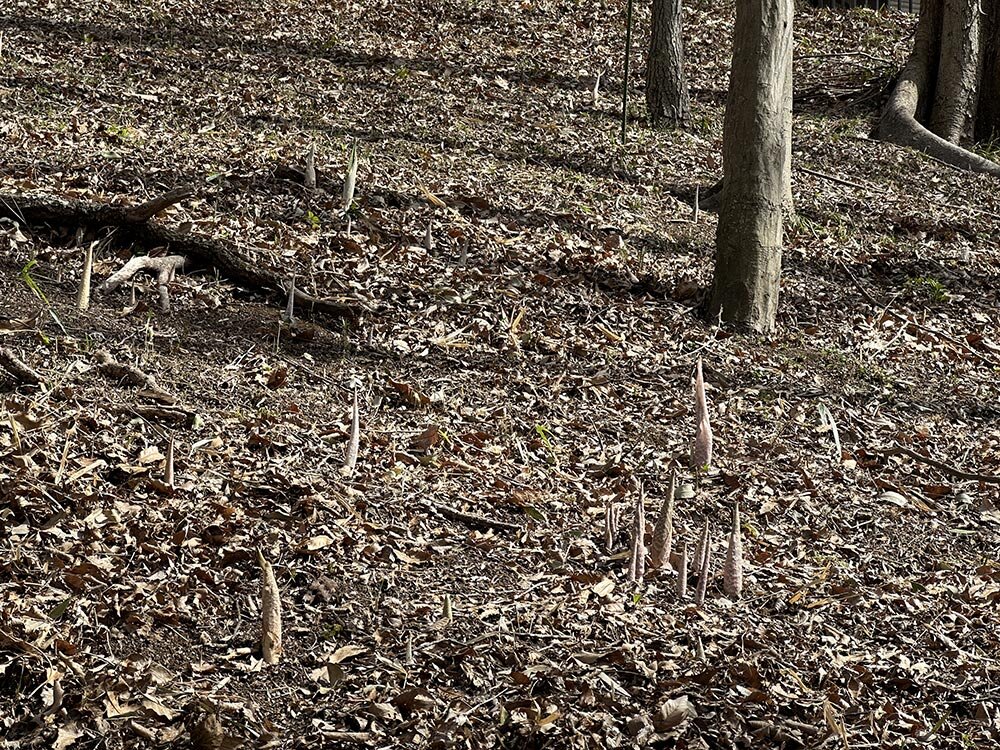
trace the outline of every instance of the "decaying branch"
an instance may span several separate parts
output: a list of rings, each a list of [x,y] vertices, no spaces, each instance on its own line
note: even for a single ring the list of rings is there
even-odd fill
[[[510,523],[463,511],[444,505],[428,502],[429,507],[442,516],[465,524],[473,528],[502,531],[516,531],[521,528],[518,524]]]
[[[18,382],[31,385],[38,385],[44,383],[44,378],[15,355],[11,349],[4,347],[0,349],[0,367]]]
[[[155,391],[160,390],[153,376],[147,374],[134,366],[120,364],[107,350],[99,350],[93,355],[100,373],[108,377],[130,385]]]
[[[163,194],[127,210],[125,216],[128,223],[139,223],[146,222],[161,211],[185,199],[195,195],[194,189],[188,186],[183,186],[171,190]]]
[[[210,238],[162,226],[150,220],[155,213],[194,193],[190,188],[178,188],[148,202],[132,207],[97,204],[35,195],[0,194],[0,215],[33,228],[46,228],[53,225],[72,225],[96,230],[110,226],[117,227],[116,240],[125,245],[132,244],[144,247],[167,247],[172,255],[185,257],[189,268],[213,269],[232,282],[248,288],[264,290],[280,296],[283,304],[286,293],[286,283],[280,274],[268,268],[252,253],[223,240]],[[351,325],[358,325],[364,306],[354,298],[334,299],[318,298],[296,290],[295,301],[299,308],[345,320]]]
[[[161,310],[166,313],[170,312],[170,308],[168,284],[174,280],[178,271],[183,269],[187,261],[185,257],[177,255],[160,257],[138,256],[132,258],[117,272],[108,278],[99,289],[102,293],[114,290],[124,283],[131,280],[137,273],[144,272],[156,275],[160,300]]]

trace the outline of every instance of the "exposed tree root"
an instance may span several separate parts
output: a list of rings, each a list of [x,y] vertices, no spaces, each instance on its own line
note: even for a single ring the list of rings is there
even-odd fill
[[[1000,176],[1000,164],[978,155],[933,133],[917,121],[916,116],[919,101],[928,88],[928,73],[929,45],[926,35],[919,32],[913,50],[899,77],[883,113],[878,129],[878,137],[884,141],[916,149],[958,169],[984,173]]]
[[[172,255],[161,257],[138,256],[131,259],[117,272],[108,278],[100,288],[100,292],[107,292],[115,289],[122,284],[130,280],[138,273],[143,271],[157,274],[158,287],[161,309],[165,313],[170,313],[170,306],[168,284],[174,280],[177,271],[182,270],[187,262],[185,256]]]
[[[167,246],[172,253],[186,258],[188,265],[214,269],[234,283],[253,289],[261,289],[280,294],[284,305],[285,285],[280,275],[264,266],[255,258],[224,241],[204,237],[161,226],[149,220],[159,211],[193,194],[192,188],[179,188],[134,207],[103,205],[49,197],[0,194],[0,217],[6,217],[29,227],[40,228],[52,225],[67,225],[95,229],[111,226],[117,228],[116,237],[121,242],[132,242],[147,248]],[[359,300],[318,298],[297,290],[294,298],[298,307],[342,319],[356,327],[364,310]]]

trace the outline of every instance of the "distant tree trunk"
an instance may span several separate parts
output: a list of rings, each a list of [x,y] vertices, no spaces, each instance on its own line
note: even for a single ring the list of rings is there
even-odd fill
[[[879,135],[884,140],[915,148],[961,169],[1000,175],[1000,164],[968,151],[958,144],[969,134],[980,140],[993,140],[1000,132],[1000,0],[923,0],[912,52],[898,79],[880,122]]]
[[[755,333],[771,332],[775,324],[781,268],[783,217],[792,210],[790,181],[792,92],[791,85],[793,0],[737,0],[733,58],[725,116],[723,152],[723,184],[716,244],[715,278],[710,310],[738,328]]]
[[[663,126],[672,128],[687,126],[690,122],[690,100],[684,69],[681,4],[680,0],[652,0],[651,34],[647,60],[646,83],[646,102],[650,122],[654,127]]]

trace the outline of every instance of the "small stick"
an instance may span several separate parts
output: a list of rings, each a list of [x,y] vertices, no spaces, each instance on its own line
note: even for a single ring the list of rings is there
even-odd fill
[[[166,456],[165,469],[165,484],[171,489],[175,489],[174,476],[174,458],[175,448],[174,439],[171,437],[168,443]]]
[[[345,476],[350,477],[354,472],[358,456],[360,435],[359,418],[358,391],[355,387],[353,397],[353,408],[352,415],[351,432],[348,446],[346,450],[344,463],[341,469],[341,473]]]
[[[77,310],[84,311],[88,310],[90,305],[91,281],[93,262],[93,254],[94,248],[97,243],[92,243],[85,249],[84,258],[84,262],[77,302]]]
[[[683,541],[681,548],[679,566],[679,574],[677,586],[677,591],[678,597],[682,599],[686,598],[687,594],[688,562],[688,541]]]
[[[284,317],[285,321],[290,324],[294,322],[295,289],[295,275],[293,274],[290,281]]]
[[[696,189],[694,198],[693,213],[692,221],[696,224],[699,222],[700,214],[700,185],[696,185]]]

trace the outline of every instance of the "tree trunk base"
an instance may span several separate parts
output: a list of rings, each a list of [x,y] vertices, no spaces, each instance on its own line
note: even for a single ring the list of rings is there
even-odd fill
[[[892,101],[884,114],[879,125],[877,133],[879,139],[896,145],[913,148],[957,169],[1000,176],[1000,164],[994,162],[946,140],[933,133],[917,121],[915,115],[916,106],[904,109],[891,107]]]
[[[1000,176],[1000,164],[978,155],[934,133],[917,120],[918,108],[940,84],[936,77],[940,71],[932,63],[939,55],[940,28],[934,27],[935,15],[929,4],[923,8],[912,51],[899,77],[887,103],[878,127],[877,135],[881,140],[903,146],[911,147],[955,168]]]

